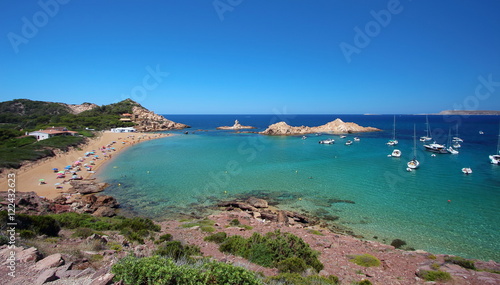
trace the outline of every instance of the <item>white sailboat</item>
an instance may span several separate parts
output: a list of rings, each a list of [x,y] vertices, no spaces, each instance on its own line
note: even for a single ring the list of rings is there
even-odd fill
[[[497,146],[497,150],[496,154],[492,155],[489,155],[490,162],[493,164],[500,165],[500,127],[499,130]]]
[[[453,138],[453,142],[455,143],[456,141],[456,143],[463,142],[463,138],[462,140],[458,135],[458,123],[456,126],[456,134]]]
[[[398,140],[397,142],[395,135],[396,137],[396,119],[394,114],[393,132],[393,138],[386,143],[386,144],[390,146],[394,146],[398,144]]]
[[[449,129],[448,142],[448,148],[446,149],[449,153],[453,154],[457,154],[460,153],[456,150],[454,148],[451,144],[451,129]]]
[[[430,137],[430,128],[428,120],[428,116],[426,114],[426,136],[421,137],[420,140],[422,142],[428,141],[432,140],[432,137]]]
[[[418,168],[420,164],[416,157],[416,128],[414,124],[414,148],[413,146],[414,155],[413,159],[408,162],[407,165],[408,166],[407,171],[411,171]]]

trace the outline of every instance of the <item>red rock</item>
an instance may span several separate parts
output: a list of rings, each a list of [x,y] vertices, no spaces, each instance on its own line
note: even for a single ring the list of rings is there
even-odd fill
[[[35,270],[43,270],[48,268],[57,267],[64,264],[64,260],[61,255],[62,254],[57,253],[52,255],[51,255],[37,262],[34,267]]]

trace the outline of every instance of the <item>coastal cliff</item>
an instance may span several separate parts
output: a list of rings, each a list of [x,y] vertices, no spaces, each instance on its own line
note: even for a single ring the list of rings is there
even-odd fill
[[[235,120],[235,124],[232,126],[224,126],[218,127],[215,129],[222,130],[232,130],[249,129],[255,129],[255,127],[249,126],[244,126],[240,124],[238,120]]]
[[[166,130],[179,129],[190,128],[190,126],[181,123],[177,123],[167,119],[164,117],[146,109],[140,105],[132,107],[133,117],[133,121],[136,125],[135,128],[139,131],[159,131]]]
[[[285,122],[279,122],[269,126],[265,131],[261,132],[261,134],[268,135],[298,135],[314,133],[336,133],[340,134],[345,133],[368,132],[379,131],[381,130],[376,128],[370,127],[363,127],[351,122],[344,122],[338,118],[337,119],[326,124],[319,126],[314,127],[302,126],[295,127],[289,125]]]

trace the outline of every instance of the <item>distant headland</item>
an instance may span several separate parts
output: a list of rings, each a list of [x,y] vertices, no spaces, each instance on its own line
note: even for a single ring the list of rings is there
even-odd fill
[[[437,114],[438,115],[500,115],[500,111],[486,110],[444,110]]]

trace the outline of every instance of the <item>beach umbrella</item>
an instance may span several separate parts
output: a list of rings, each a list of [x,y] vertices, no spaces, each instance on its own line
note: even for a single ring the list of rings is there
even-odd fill
[[[51,170],[55,171],[58,171],[58,168],[54,168]]]
[[[69,165],[68,165],[64,168],[67,169],[69,169],[73,166]]]
[[[66,172],[64,171],[59,171],[58,174],[64,174]]]
[[[76,161],[75,160],[74,165],[78,165],[82,162],[79,161]]]
[[[46,180],[42,179],[39,179],[39,182],[44,182]]]

